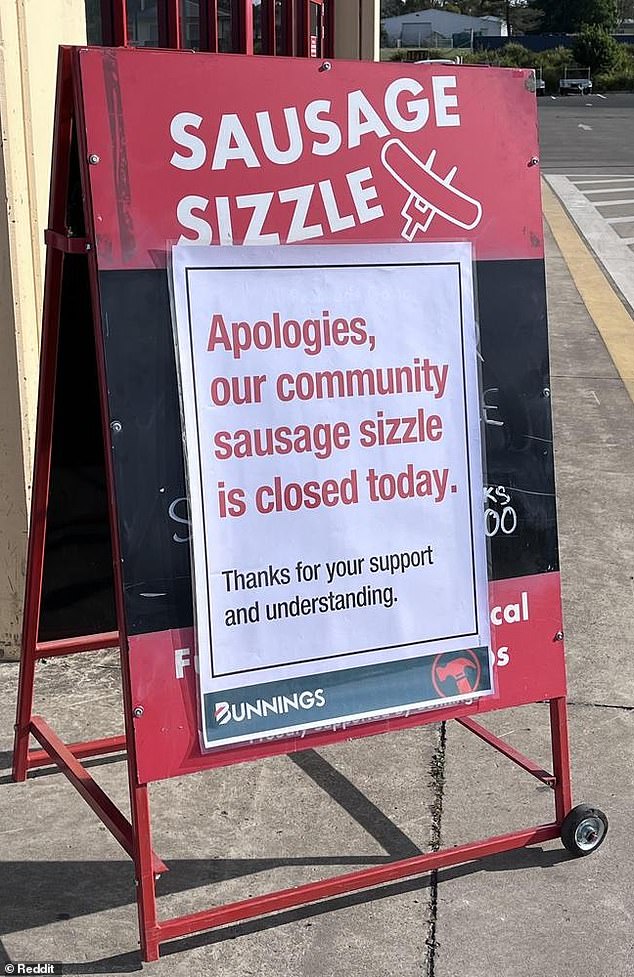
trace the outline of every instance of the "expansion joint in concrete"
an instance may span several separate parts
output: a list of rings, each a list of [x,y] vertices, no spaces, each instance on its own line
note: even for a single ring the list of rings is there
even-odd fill
[[[429,845],[429,850],[433,852],[439,850],[441,845],[443,801],[444,795],[446,747],[446,722],[441,722],[438,728],[437,743],[432,756],[430,769],[432,793],[430,838]],[[433,870],[430,877],[428,904],[428,918],[426,944],[428,948],[425,972],[425,977],[435,977],[436,935],[438,904],[438,870]]]

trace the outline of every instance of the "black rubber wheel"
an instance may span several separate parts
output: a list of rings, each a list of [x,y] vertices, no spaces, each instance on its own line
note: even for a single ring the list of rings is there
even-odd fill
[[[597,850],[605,839],[608,829],[608,819],[601,810],[582,804],[573,808],[564,819],[561,830],[561,839],[564,846],[573,856],[580,857],[585,856]]]

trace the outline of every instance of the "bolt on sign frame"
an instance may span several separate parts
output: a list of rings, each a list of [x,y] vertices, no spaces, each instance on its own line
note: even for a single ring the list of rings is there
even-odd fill
[[[554,487],[541,209],[534,98],[527,71],[334,62],[330,68],[316,61],[89,47],[60,51],[49,222],[37,437],[13,774],[19,782],[35,767],[56,764],[134,861],[141,949],[145,961],[158,959],[160,945],[174,938],[556,838],[572,805]],[[327,98],[344,133],[348,94],[362,89],[374,130],[320,160],[317,178],[312,160],[298,159],[280,176],[271,162],[231,178],[214,173],[210,196],[273,188],[278,180],[303,186],[328,177],[333,194],[342,194],[333,228],[320,211],[324,241],[469,240],[474,247],[484,387],[483,413],[487,456],[486,521],[491,547],[489,577],[496,694],[419,713],[205,752],[199,746],[194,668],[180,668],[194,644],[189,547],[183,533],[184,473],[166,266],[166,242],[192,233],[176,223],[177,200],[210,184],[210,176],[171,168],[170,113],[184,110],[239,113],[251,139],[256,139],[253,94],[266,92],[274,117],[291,99],[303,109],[314,98]],[[455,720],[554,791],[554,819],[547,823],[182,916],[159,920],[155,883],[167,867],[152,847],[148,785],[153,781],[450,719]],[[66,744],[32,708],[37,660],[116,646],[120,648],[125,735]],[[490,710],[548,700],[554,770],[548,771],[488,731],[475,717]],[[120,752],[126,755],[131,806],[130,822],[95,782],[81,760]],[[356,220],[345,191],[347,170],[362,167],[371,173],[381,213],[374,224]],[[386,116],[386,91],[434,93],[449,100],[436,119],[460,112],[460,122],[440,129],[418,103],[398,101]],[[466,230],[447,202],[456,189],[461,208],[467,191],[485,218]],[[288,239],[289,216],[278,207],[266,218],[283,242]],[[248,214],[234,212],[235,243],[245,240]],[[383,151],[389,138],[403,149],[400,159]],[[204,101],[207,92],[223,91],[222,106]],[[150,437],[145,426],[153,417],[158,425]],[[422,125],[412,134],[414,112]],[[29,749],[31,735],[42,749]]]

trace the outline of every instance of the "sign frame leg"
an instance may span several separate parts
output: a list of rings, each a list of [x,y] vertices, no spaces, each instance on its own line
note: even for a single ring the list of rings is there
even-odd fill
[[[152,848],[149,786],[139,782],[134,731],[134,719],[129,658],[129,648],[124,601],[124,588],[121,568],[122,564],[115,496],[115,479],[110,441],[107,374],[101,327],[97,253],[94,243],[88,252],[88,266],[98,379],[101,420],[108,502],[108,514],[112,551],[115,602],[120,654],[128,778],[130,801],[136,897],[142,958],[147,962],[159,959],[158,925],[155,880],[167,868],[162,862],[157,874],[157,860]],[[85,228],[94,228],[90,182],[88,167],[88,150],[83,106],[82,87],[78,53],[76,48],[72,53],[73,89],[80,176],[84,205]]]
[[[34,691],[34,683],[42,587],[51,459],[56,370],[64,254],[61,249],[49,246],[47,250],[36,435],[24,605],[18,700],[14,742],[13,779],[19,783],[26,779],[28,750]],[[55,115],[49,228],[64,229],[68,194],[73,121],[70,51],[63,49],[59,58]]]

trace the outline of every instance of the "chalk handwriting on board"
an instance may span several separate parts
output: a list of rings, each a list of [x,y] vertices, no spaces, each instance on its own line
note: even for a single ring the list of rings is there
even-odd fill
[[[496,403],[491,403],[491,396],[499,393],[499,387],[490,387],[483,391],[482,403],[484,422],[488,425],[498,427],[504,426],[504,420],[497,419],[489,416],[489,412],[499,411],[499,407]]]
[[[178,497],[172,501],[168,509],[168,514],[173,521],[179,524],[187,526],[187,535],[180,535],[176,531],[172,537],[173,541],[179,543],[188,543],[191,538],[191,521],[189,517],[189,506],[187,497]]]
[[[500,532],[505,535],[512,535],[516,530],[518,523],[517,511],[509,504],[511,500],[509,493],[504,486],[489,486],[485,493],[485,502],[488,506],[485,510],[485,534],[490,538],[495,536]]]

